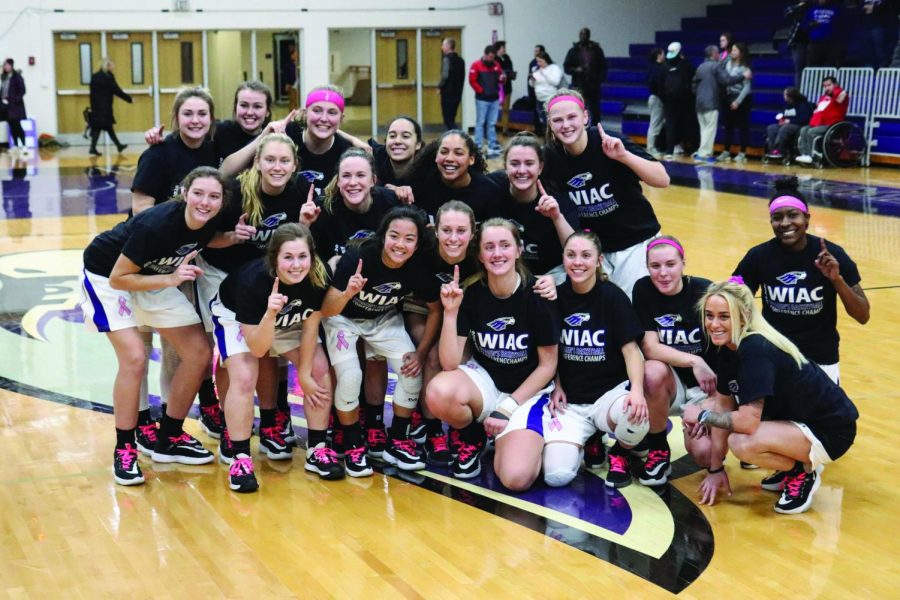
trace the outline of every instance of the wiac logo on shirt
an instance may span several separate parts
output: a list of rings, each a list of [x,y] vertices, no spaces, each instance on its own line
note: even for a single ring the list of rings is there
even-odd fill
[[[296,299],[289,302],[284,306],[276,317],[275,324],[275,328],[284,329],[290,328],[302,322],[306,319],[315,311],[311,308],[291,314],[294,309],[298,309],[302,307],[302,299]]]
[[[392,282],[388,283],[381,284],[372,288],[372,289],[380,294],[388,294],[396,290],[401,288],[403,286],[398,282]]]
[[[517,221],[513,219],[506,219],[511,223],[518,229],[520,233],[524,233],[525,232],[525,228],[522,224]]]
[[[371,292],[364,289],[352,300],[354,304],[363,308],[368,311],[379,312],[384,312],[389,310],[399,303],[401,296],[391,295],[397,290],[402,289],[402,284],[398,282],[390,282],[377,285],[373,287]]]
[[[589,313],[575,313],[563,319],[567,325],[575,327],[580,326],[591,319]]]
[[[576,175],[566,182],[569,187],[578,189],[583,188],[587,183],[593,179],[593,174],[589,172],[586,172]]]
[[[361,240],[365,240],[372,237],[375,233],[371,230],[365,229],[361,229],[352,234],[348,239],[352,241]]]
[[[435,273],[436,278],[443,283],[450,283],[453,278],[452,274],[443,272]]]
[[[683,320],[682,316],[679,314],[666,314],[661,316],[653,318],[655,322],[662,327],[673,327],[677,323]]]
[[[493,330],[498,332],[503,331],[508,327],[513,325],[517,322],[514,317],[501,317],[490,321],[485,324]]]
[[[807,279],[807,273],[803,271],[791,271],[781,275],[776,278],[780,283],[787,285],[796,285],[799,281]]]
[[[281,213],[273,214],[262,221],[262,226],[269,228],[275,228],[287,219],[287,214],[283,212]]]
[[[312,183],[324,180],[324,175],[322,172],[311,170],[304,170],[299,173],[307,182]]]
[[[195,248],[199,245],[195,242],[193,243],[185,244],[176,249],[176,254],[179,256],[184,256],[191,252]]]

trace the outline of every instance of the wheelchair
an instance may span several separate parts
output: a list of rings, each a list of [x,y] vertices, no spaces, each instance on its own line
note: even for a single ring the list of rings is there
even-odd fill
[[[828,165],[835,167],[850,167],[862,165],[866,154],[867,144],[863,130],[856,123],[849,121],[842,121],[831,126],[821,135],[813,139],[812,150],[813,165],[820,169]]]

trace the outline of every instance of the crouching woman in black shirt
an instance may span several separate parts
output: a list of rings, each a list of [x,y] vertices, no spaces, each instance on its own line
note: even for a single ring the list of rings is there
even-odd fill
[[[84,252],[82,308],[88,328],[106,333],[115,351],[119,365],[113,390],[113,399],[117,440],[114,456],[114,478],[120,485],[137,485],[144,481],[137,459],[135,436],[141,380],[145,369],[145,348],[138,326],[153,327],[174,349],[182,360],[172,379],[166,413],[163,417],[152,457],[155,462],[202,464],[213,461],[213,455],[181,428],[211,357],[211,351],[198,314],[191,302],[177,287],[182,283],[203,276],[202,269],[190,263],[203,248],[223,235],[216,232],[216,217],[227,197],[228,189],[221,174],[211,167],[197,167],[182,182],[183,195],[172,201],[152,207],[96,237]]]
[[[803,513],[811,507],[813,496],[821,482],[820,476],[824,465],[841,457],[852,446],[856,433],[857,409],[841,388],[813,363],[804,357],[795,344],[774,329],[761,315],[754,302],[752,291],[737,278],[711,285],[700,302],[705,329],[710,340],[722,352],[718,369],[719,392],[735,395],[739,409],[728,413],[703,410],[697,406],[686,406],[682,420],[694,435],[701,435],[711,426],[731,431],[728,441],[731,450],[743,461],[774,469],[776,473],[763,480],[763,488],[782,492],[774,511],[784,514]]]

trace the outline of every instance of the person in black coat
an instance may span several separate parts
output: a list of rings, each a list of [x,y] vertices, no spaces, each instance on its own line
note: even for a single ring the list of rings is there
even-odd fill
[[[15,145],[20,148],[24,148],[25,142],[25,135],[20,121],[27,117],[23,99],[26,92],[25,84],[20,71],[14,70],[14,61],[11,57],[4,61],[0,78],[0,99],[2,99],[2,119],[8,122],[12,138]]]
[[[441,99],[441,106],[444,125],[447,130],[456,129],[455,120],[462,97],[462,92],[466,75],[466,69],[464,61],[456,52],[456,40],[452,38],[445,38],[442,43],[441,49],[443,54],[442,61],[441,79],[438,86]]]
[[[600,45],[596,42],[590,39],[591,31],[585,27],[579,32],[579,39],[568,52],[564,61],[564,72],[572,77],[572,85],[580,91],[585,99],[585,105],[590,112],[591,124],[599,123],[601,110],[600,102],[601,98],[600,86],[606,80],[608,68],[605,55]]]
[[[89,152],[93,155],[101,155],[97,148],[97,142],[102,131],[106,131],[110,139],[116,146],[119,154],[126,148],[126,144],[122,144],[118,139],[113,128],[116,121],[113,114],[113,97],[117,96],[128,103],[132,103],[132,97],[123,91],[116,81],[113,72],[116,63],[107,58],[102,58],[98,70],[93,74],[90,83],[90,99],[91,111],[89,123],[91,132],[91,144]]]

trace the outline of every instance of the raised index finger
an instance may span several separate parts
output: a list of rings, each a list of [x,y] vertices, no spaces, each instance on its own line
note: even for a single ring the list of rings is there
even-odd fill
[[[547,194],[539,178],[537,181],[537,186],[541,196],[546,196]]]
[[[164,125],[160,125],[158,129],[158,135],[161,137],[164,129]]]
[[[597,129],[600,135],[601,139],[606,135],[601,123],[598,122],[597,125]]]
[[[297,109],[292,109],[283,121],[285,124],[289,123],[293,121],[296,115],[297,111]]]
[[[273,283],[272,292],[273,295],[277,293],[278,293],[279,287],[279,278],[276,276]]]
[[[821,250],[822,252],[827,253],[828,252],[825,239],[824,238],[820,238],[820,242]]]
[[[243,213],[239,218],[238,224],[241,225],[246,225],[246,220],[248,216],[248,214],[247,213]]]
[[[363,264],[363,263],[362,259],[359,259],[358,266],[356,270],[356,275],[360,275],[362,270]]]
[[[309,203],[313,203],[313,201],[315,190],[315,186],[311,184],[310,185],[307,198],[307,202]]]
[[[458,287],[459,279],[459,265],[454,265],[453,283],[457,285]]]

